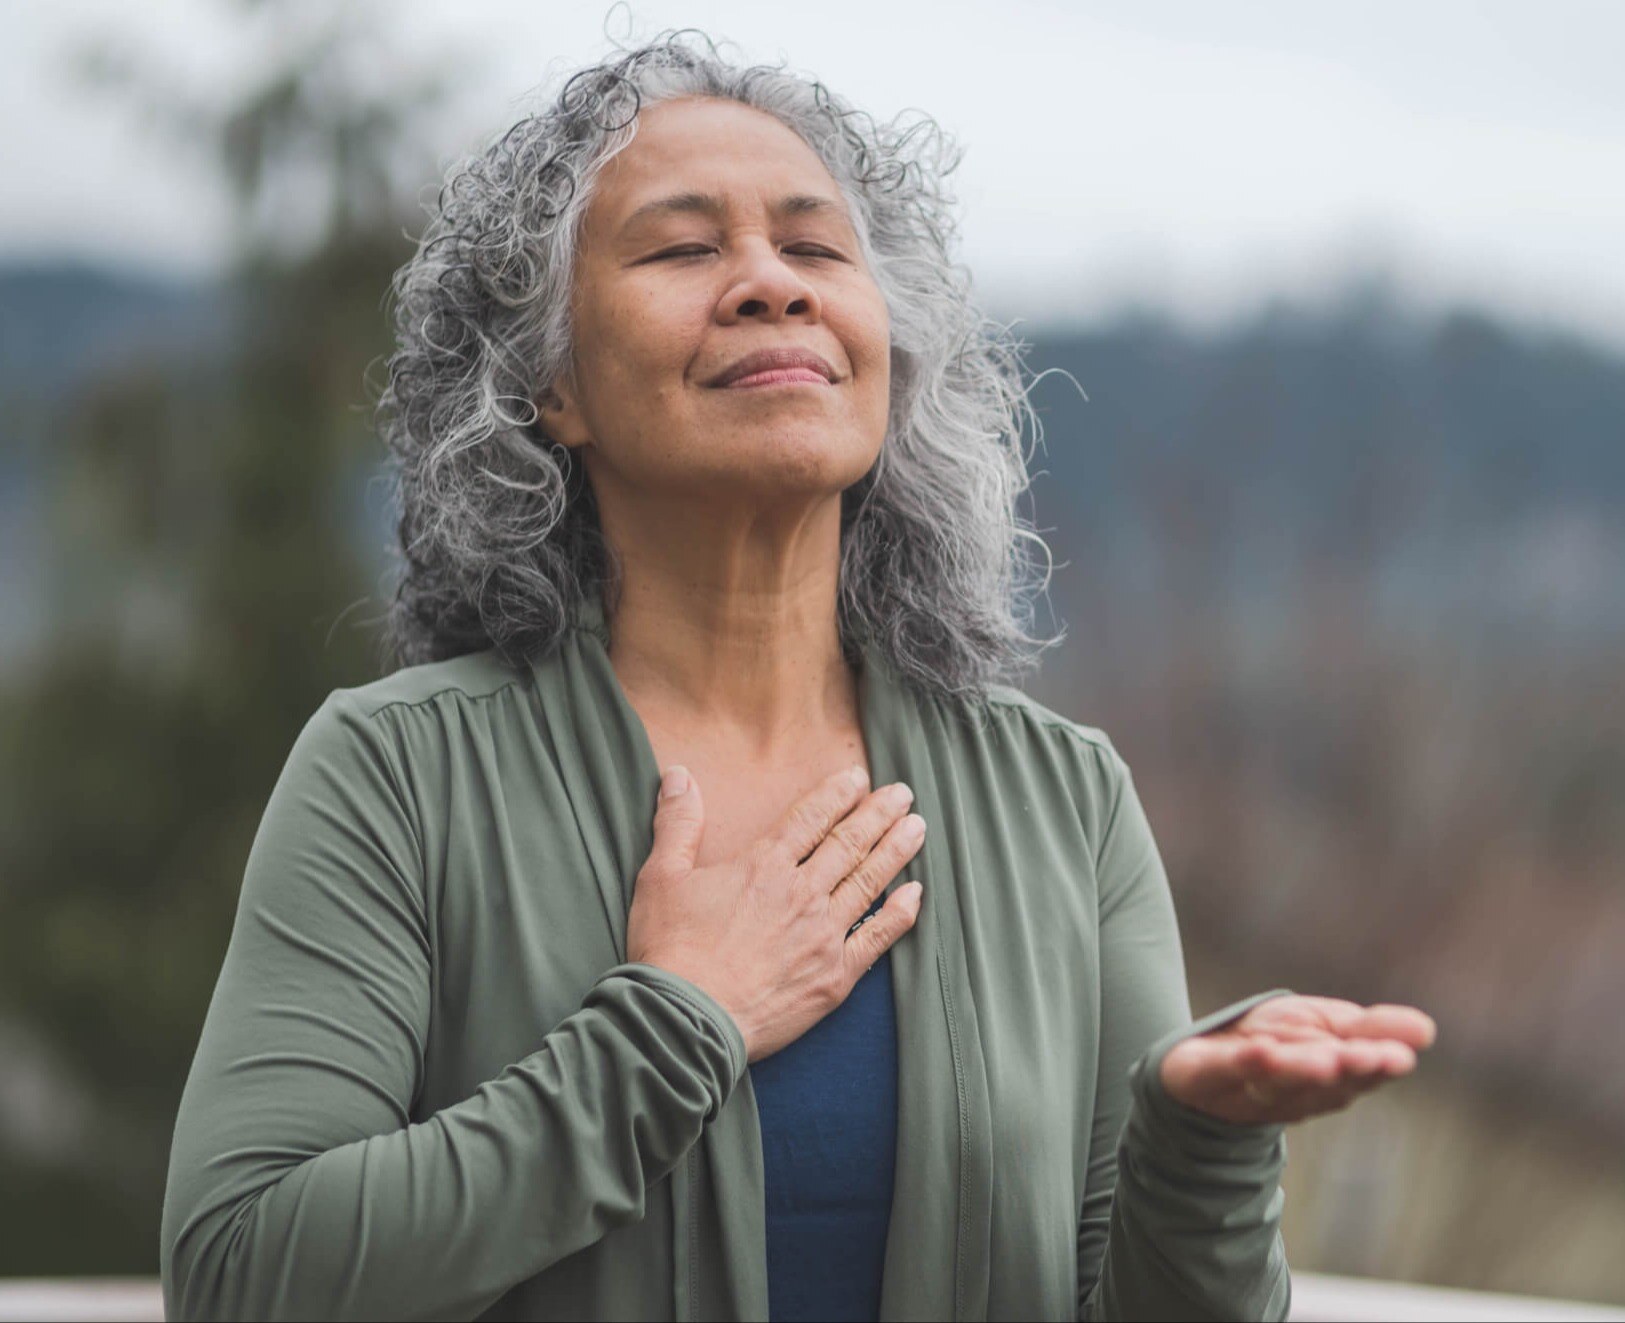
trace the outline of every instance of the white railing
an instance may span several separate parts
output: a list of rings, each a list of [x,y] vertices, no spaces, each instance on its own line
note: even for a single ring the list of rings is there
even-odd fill
[[[0,1320],[7,1322],[26,1320],[53,1323],[58,1320],[106,1320],[129,1321],[164,1320],[164,1315],[159,1285],[155,1279],[113,1278],[41,1279],[0,1278]]]
[[[1391,1282],[1293,1272],[1293,1323],[1333,1323],[1396,1320],[1418,1323],[1447,1320],[1474,1323],[1502,1320],[1536,1323],[1555,1321],[1625,1320],[1625,1308],[1549,1299],[1455,1290]],[[160,1321],[164,1319],[159,1284],[151,1279],[0,1279],[0,1323],[28,1320],[49,1323],[65,1320],[104,1320],[114,1323]]]
[[[1480,1323],[1499,1321],[1534,1323],[1562,1320],[1625,1320],[1625,1308],[1547,1298],[1467,1291],[1370,1279],[1292,1272],[1293,1302],[1291,1316],[1293,1323],[1356,1323],[1363,1321],[1405,1320],[1409,1323],[1443,1323],[1447,1320]]]

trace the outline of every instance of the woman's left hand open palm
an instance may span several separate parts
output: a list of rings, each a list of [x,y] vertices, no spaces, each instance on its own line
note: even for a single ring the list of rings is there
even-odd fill
[[[1414,1069],[1418,1051],[1430,1046],[1437,1035],[1434,1020],[1416,1007],[1380,1003],[1367,1007],[1335,998],[1293,995],[1273,997],[1255,1006],[1233,1024],[1179,1042],[1164,1055],[1160,1075],[1167,1092],[1179,1102],[1224,1121],[1243,1124],[1292,1123],[1345,1108],[1354,1098]]]

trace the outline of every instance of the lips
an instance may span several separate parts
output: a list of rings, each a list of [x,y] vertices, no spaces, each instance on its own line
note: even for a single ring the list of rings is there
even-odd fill
[[[834,370],[823,357],[810,350],[785,347],[757,351],[740,358],[707,384],[713,387],[724,387],[737,384],[746,385],[772,384],[785,381],[834,382]]]

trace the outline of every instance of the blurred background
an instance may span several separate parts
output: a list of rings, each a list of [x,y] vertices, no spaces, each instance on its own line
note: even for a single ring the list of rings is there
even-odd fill
[[[389,347],[383,298],[448,164],[508,127],[570,68],[670,26],[698,25],[751,61],[789,60],[881,117],[924,108],[964,145],[962,253],[986,307],[1028,342],[1043,430],[1029,510],[1057,555],[1049,605],[1069,636],[1025,687],[1047,705],[1109,732],[1132,765],[1177,894],[1197,1014],[1266,986],[1424,1006],[1441,1030],[1417,1074],[1337,1115],[1290,1130],[1285,1236],[1294,1269],[1625,1304],[1625,365],[1625,9],[1605,4],[1037,3],[974,4],[825,0],[807,14],[745,1],[325,4],[21,2],[7,6],[0,86],[7,164],[0,229],[0,1277],[155,1276],[160,1202],[174,1111],[224,950],[250,839],[295,733],[331,689],[375,678],[390,529],[368,409]]]

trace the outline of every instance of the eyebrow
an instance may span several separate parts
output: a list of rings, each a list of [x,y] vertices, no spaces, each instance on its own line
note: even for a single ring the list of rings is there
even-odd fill
[[[726,201],[716,194],[688,191],[653,200],[636,208],[620,228],[623,234],[639,222],[657,215],[681,214],[724,215],[727,209]],[[781,198],[770,208],[778,216],[794,216],[831,213],[845,217],[845,207],[840,203],[823,195],[791,194]]]

